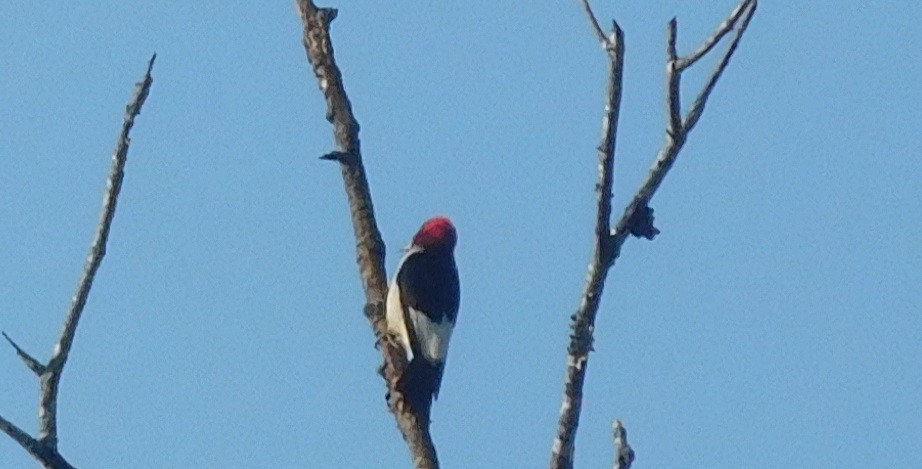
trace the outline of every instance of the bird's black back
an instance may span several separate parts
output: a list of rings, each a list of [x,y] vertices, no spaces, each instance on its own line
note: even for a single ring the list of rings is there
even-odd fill
[[[460,284],[458,274],[452,253],[421,251],[412,254],[405,260],[398,275],[397,282],[400,289],[401,299],[405,307],[410,307],[425,314],[432,322],[441,322],[446,317],[453,323],[456,319],[460,304]]]

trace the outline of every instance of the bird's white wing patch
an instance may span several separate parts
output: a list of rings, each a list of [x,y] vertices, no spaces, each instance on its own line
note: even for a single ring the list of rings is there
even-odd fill
[[[412,360],[413,356],[411,344],[404,317],[400,296],[400,292],[395,279],[389,286],[386,305],[386,320],[388,331],[395,336],[406,352],[408,360]]]
[[[434,322],[430,320],[428,316],[417,310],[412,308],[408,308],[410,321],[415,332],[416,337],[419,342],[420,352],[427,361],[434,362],[444,362],[448,350],[448,346],[454,324],[444,314],[442,322]]]

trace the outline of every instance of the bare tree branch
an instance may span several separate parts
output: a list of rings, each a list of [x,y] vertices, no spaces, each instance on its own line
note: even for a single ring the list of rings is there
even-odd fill
[[[677,22],[676,18],[672,18],[668,24],[667,31],[667,60],[666,77],[667,89],[666,88],[668,124],[667,132],[675,138],[677,136],[681,134],[681,89],[680,84],[681,76],[677,69],[677,54],[676,50]]]
[[[714,34],[703,41],[699,48],[687,57],[680,59],[677,68],[679,72],[683,71],[693,65],[715,47],[719,42],[738,22],[740,17],[748,10],[750,11],[749,16],[754,12],[755,0],[748,0],[740,3],[731,13],[729,17],[720,24]],[[746,29],[744,24],[740,29]]]
[[[642,215],[649,210],[649,202],[671,168],[686,140],[688,134],[701,116],[706,101],[736,48],[757,6],[757,0],[743,0],[739,5],[748,6],[748,13],[738,26],[737,33],[731,46],[696,99],[679,130],[674,134],[667,131],[665,140],[656,157],[645,180],[638,189],[633,198],[626,208],[612,233],[615,256],[620,252],[620,247],[630,234],[637,230],[638,223],[653,222]],[[677,99],[674,96],[667,96],[667,104]]]
[[[623,55],[623,45],[614,53],[607,47],[611,67],[608,97],[603,125],[603,143],[600,147],[600,176],[596,186],[598,201],[595,245],[579,307],[571,319],[571,341],[568,347],[566,380],[556,435],[553,443],[550,467],[554,469],[569,469],[573,467],[574,446],[582,400],[582,390],[590,352],[592,348],[594,325],[608,271],[619,257],[621,248],[629,235],[651,239],[659,232],[653,225],[653,211],[649,206],[649,202],[672,166],[688,135],[702,113],[706,100],[729,61],[749,23],[757,5],[757,0],[742,0],[728,18],[729,28],[737,27],[737,33],[726,53],[702,90],[685,119],[681,118],[680,84],[682,68],[676,52],[677,21],[670,20],[667,31],[667,85],[666,100],[667,120],[665,141],[660,149],[646,178],[629,203],[613,229],[608,230],[611,204],[614,152],[614,140],[617,122],[617,108],[620,104],[621,61],[615,58]],[[621,43],[621,31],[615,23],[614,37]],[[715,42],[725,35],[723,25],[715,35]],[[591,18],[595,18],[585,1],[583,7]],[[702,56],[714,47],[704,43]],[[689,65],[700,58],[696,51]],[[606,135],[610,135],[611,147],[605,144]],[[616,88],[618,97],[611,95]]]
[[[612,469],[630,469],[635,457],[634,451],[627,442],[626,431],[620,420],[616,420],[613,424],[613,435],[615,454],[615,461]]]
[[[8,341],[15,350],[17,354],[23,361],[29,369],[39,376],[40,376],[46,371],[46,366],[30,355],[19,346],[4,332],[2,332],[3,337]]]
[[[553,443],[550,467],[555,469],[572,467],[576,431],[582,402],[582,391],[589,352],[592,348],[594,321],[604,285],[604,278],[611,262],[610,226],[611,202],[614,173],[615,146],[622,91],[624,45],[623,30],[614,22],[612,32],[606,40],[609,65],[609,77],[600,144],[597,149],[599,164],[598,182],[596,186],[597,198],[597,210],[594,251],[588,272],[584,291],[579,309],[572,317],[572,330],[568,356],[564,395],[558,423],[557,433]],[[590,17],[594,18],[588,5],[584,3]]]
[[[432,469],[439,467],[436,452],[429,431],[429,419],[426,413],[417,413],[403,402],[396,383],[407,366],[406,355],[386,332],[385,309],[387,282],[384,264],[385,247],[375,220],[371,196],[360,151],[359,125],[353,114],[351,103],[345,91],[341,73],[335,61],[330,34],[330,24],[337,15],[337,10],[330,8],[319,8],[310,0],[296,0],[304,28],[303,41],[307,56],[327,104],[327,119],[332,123],[337,149],[321,158],[338,161],[343,179],[351,214],[356,241],[357,261],[366,297],[364,313],[371,325],[383,358],[381,373],[387,383],[389,409],[393,414],[413,460],[414,467]]]
[[[11,422],[0,416],[0,429],[18,443],[31,454],[35,456],[41,452],[41,444],[24,431]]]
[[[18,443],[31,455],[38,461],[41,462],[43,467],[51,469],[75,469],[56,450],[45,445],[33,438],[24,431],[2,417],[0,417],[0,429]]]
[[[591,26],[594,30],[599,40],[603,47],[606,47],[610,45],[608,38],[602,29],[595,15],[592,10],[588,0],[580,0],[582,8],[587,16]]]
[[[703,112],[706,101],[715,87],[718,80],[728,65],[731,57],[735,51],[757,8],[757,0],[749,0],[738,7],[739,11],[745,11],[746,13],[739,25],[736,29],[736,33],[730,45],[706,83],[694,101],[689,111],[684,120],[685,132],[689,132],[696,124]],[[741,8],[743,4],[747,4],[748,8]],[[737,23],[733,23],[731,27]]]
[[[47,366],[42,365],[16,345],[7,335],[3,334],[30,368],[39,375],[41,381],[38,438],[34,439],[7,420],[0,417],[0,428],[15,440],[47,468],[73,468],[57,451],[57,396],[62,373],[75,337],[76,329],[87,300],[95,275],[103,259],[121,185],[130,141],[129,133],[149,93],[152,82],[151,72],[156,57],[155,53],[151,58],[142,81],[136,83],[134,93],[126,108],[122,129],[112,155],[112,163],[107,179],[100,218],[81,277],[64,322],[64,326],[60,336],[54,347]]]
[[[122,129],[112,155],[112,163],[107,180],[107,189],[104,195],[100,220],[85,263],[84,270],[72,300],[59,340],[55,345],[47,367],[50,372],[42,375],[42,390],[40,402],[40,417],[39,440],[54,447],[57,445],[56,404],[59,382],[75,336],[77,326],[85,306],[96,273],[106,252],[106,246],[123,178],[129,143],[129,133],[149,92],[152,82],[151,71],[156,57],[154,53],[149,62],[147,71],[141,82],[137,83],[134,94],[126,109]]]

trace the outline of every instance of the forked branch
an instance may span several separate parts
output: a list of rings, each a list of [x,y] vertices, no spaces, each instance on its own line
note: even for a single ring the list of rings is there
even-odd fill
[[[39,422],[38,437],[34,438],[7,420],[0,417],[0,429],[16,441],[45,467],[58,469],[72,467],[58,451],[57,416],[57,399],[60,380],[96,273],[106,252],[106,246],[123,178],[130,140],[129,133],[148,95],[153,80],[151,74],[156,54],[149,61],[147,70],[141,81],[136,84],[133,95],[126,108],[122,128],[114,149],[99,221],[83,271],[64,322],[62,331],[54,347],[47,365],[42,364],[17,345],[7,334],[3,334],[29,369],[39,376],[41,383],[39,401]]]
[[[375,220],[371,196],[360,152],[359,127],[343,84],[341,73],[335,61],[329,26],[338,13],[334,8],[318,8],[311,0],[296,0],[304,28],[303,42],[307,56],[327,105],[327,119],[332,123],[337,150],[320,158],[339,162],[351,214],[356,242],[357,261],[366,297],[364,313],[370,323],[383,358],[382,374],[388,386],[388,405],[408,446],[415,468],[438,468],[437,454],[429,432],[429,421],[426,416],[415,413],[410,406],[404,405],[402,397],[397,388],[397,382],[407,365],[405,354],[386,332],[385,307],[387,283],[384,265],[385,247]]]
[[[687,57],[680,57],[676,50],[677,20],[670,21],[667,31],[666,113],[667,117],[665,139],[646,178],[613,228],[609,228],[618,113],[624,48],[621,30],[615,22],[608,37],[603,34],[587,0],[580,2],[608,56],[610,67],[601,143],[599,147],[599,178],[597,184],[597,214],[594,249],[579,307],[572,317],[570,342],[568,349],[565,383],[557,430],[552,447],[550,467],[554,469],[568,469],[573,467],[575,441],[582,401],[582,393],[589,353],[592,349],[594,325],[607,274],[619,256],[622,245],[630,235],[652,239],[660,232],[653,226],[653,211],[648,204],[675,161],[688,136],[703,112],[707,99],[730,60],[757,7],[757,0],[742,0],[712,36],[706,39],[698,49]],[[681,74],[715,47],[731,30],[736,30],[733,39],[704,86],[699,92],[688,113],[683,118],[681,108]]]

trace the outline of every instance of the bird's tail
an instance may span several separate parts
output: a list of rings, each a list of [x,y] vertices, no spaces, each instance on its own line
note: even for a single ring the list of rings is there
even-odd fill
[[[417,355],[410,362],[398,384],[400,390],[403,395],[404,401],[419,414],[421,418],[428,422],[433,397],[438,395],[438,386],[440,381],[442,365],[435,365]]]

